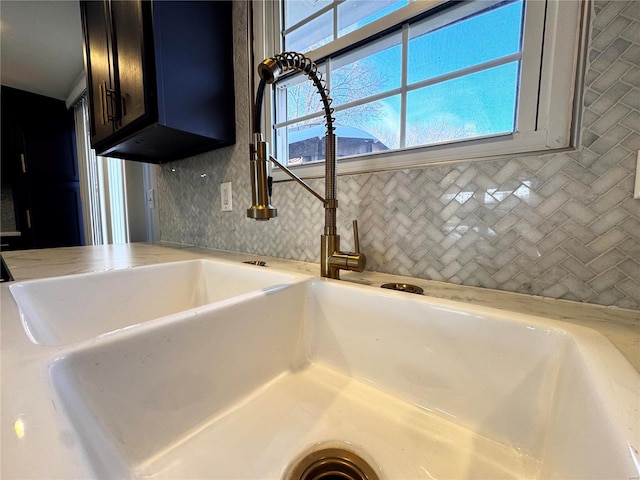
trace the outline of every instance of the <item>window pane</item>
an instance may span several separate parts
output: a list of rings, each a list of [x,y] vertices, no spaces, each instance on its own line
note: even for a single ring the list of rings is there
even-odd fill
[[[410,84],[519,52],[521,48],[522,1],[517,1],[469,18],[432,31],[433,19],[428,19],[410,27],[410,37],[408,53],[408,83]]]
[[[304,19],[312,15],[327,6],[332,4],[332,0],[288,0],[283,2],[284,12],[285,29],[287,29]]]
[[[401,35],[394,35],[384,41],[353,52],[332,61],[330,93],[335,105],[339,105],[362,99],[388,91],[401,86]]]
[[[276,124],[311,114],[323,111],[323,106],[320,95],[313,83],[306,75],[299,74],[284,82],[277,83],[277,95],[278,107],[276,110]],[[318,69],[324,76],[324,66]]]
[[[385,150],[399,147],[400,117],[400,97],[396,96],[391,98],[354,107],[340,112],[336,112],[335,133],[337,137],[337,158],[341,157]],[[276,134],[276,141],[283,145],[288,154],[288,166],[325,160],[325,137],[326,129],[324,118],[318,118],[310,121],[302,122],[277,129]]]
[[[321,161],[325,160],[325,136],[326,128],[323,120],[318,119],[311,122],[304,122],[277,129],[277,141],[282,142],[286,149],[288,158],[287,165],[293,165]]]
[[[515,128],[516,97],[519,69],[519,61],[504,65],[413,91],[407,94],[407,113],[406,146],[414,146],[509,132],[513,132]]]
[[[285,36],[285,50],[294,51],[302,53],[312,50],[328,43],[333,40],[333,11],[331,10],[303,25]]]
[[[352,129],[356,129],[362,132],[361,136],[367,135],[372,137],[382,144],[376,146],[377,150],[383,150],[396,148],[400,148],[400,95],[396,95],[388,98],[368,103],[347,109],[335,112],[334,116],[336,120],[335,122],[338,127],[347,127]],[[338,142],[338,148],[340,151],[340,139]],[[344,155],[337,154],[339,157]]]
[[[347,0],[338,6],[338,37],[343,36],[392,12],[405,6],[410,2],[407,0]]]

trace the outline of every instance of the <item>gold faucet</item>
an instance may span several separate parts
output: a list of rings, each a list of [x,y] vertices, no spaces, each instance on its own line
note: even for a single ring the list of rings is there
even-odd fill
[[[259,220],[268,220],[277,216],[277,209],[271,205],[271,197],[272,179],[270,175],[270,162],[275,164],[310,193],[322,202],[325,210],[325,221],[324,232],[321,238],[321,276],[334,279],[339,279],[340,270],[346,270],[362,272],[366,266],[366,256],[359,251],[359,243],[357,221],[353,221],[355,252],[340,252],[340,237],[337,233],[336,218],[338,203],[336,196],[336,138],[334,132],[332,102],[316,64],[310,59],[302,54],[294,52],[285,52],[264,60],[258,65],[258,73],[260,77],[253,114],[254,126],[254,141],[250,149],[251,156],[250,163],[252,186],[252,205],[247,211],[247,217]],[[313,83],[321,97],[324,109],[326,130],[325,140],[326,144],[325,175],[325,197],[320,195],[294,173],[268,154],[268,144],[263,139],[260,122],[262,102],[266,83],[273,84],[281,74],[289,71],[297,71],[306,74]]]

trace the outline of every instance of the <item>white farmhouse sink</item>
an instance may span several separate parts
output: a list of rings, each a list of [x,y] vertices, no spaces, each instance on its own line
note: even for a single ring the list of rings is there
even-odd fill
[[[331,281],[314,280],[193,310],[195,314],[177,314],[77,346],[50,366],[51,381],[80,439],[97,478],[282,478],[297,457],[317,445],[342,445],[366,458],[382,479],[497,478],[638,478],[640,376],[606,339],[592,330],[533,317]]]
[[[85,340],[144,322],[252,292],[273,288],[295,281],[296,276],[253,266],[208,260],[193,260],[102,272],[75,275],[15,283],[11,287],[11,292],[19,307],[24,327],[33,343],[46,345],[59,345]]]

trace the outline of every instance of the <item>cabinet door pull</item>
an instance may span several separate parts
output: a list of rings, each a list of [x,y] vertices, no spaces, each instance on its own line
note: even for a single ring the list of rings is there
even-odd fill
[[[26,173],[27,172],[26,168],[26,164],[25,157],[24,153],[21,153],[20,156],[21,165],[22,173]]]
[[[27,229],[31,229],[32,227],[30,211],[30,209],[28,209],[27,208],[26,213]]]
[[[106,125],[106,82],[104,82],[100,84],[99,89],[100,98],[101,116],[101,121],[102,125]]]
[[[118,119],[116,109],[117,103],[117,95],[115,90],[107,87],[105,83],[105,91],[106,111],[106,115],[107,121],[115,123]]]
[[[121,126],[122,120],[127,114],[127,111],[126,96],[121,94],[119,95],[120,103],[120,110],[118,118],[119,125],[117,126]]]

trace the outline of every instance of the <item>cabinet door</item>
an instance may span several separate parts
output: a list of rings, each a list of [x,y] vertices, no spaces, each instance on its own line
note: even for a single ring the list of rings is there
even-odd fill
[[[67,109],[63,101],[8,87],[2,86],[2,149],[3,175],[5,171],[4,161],[11,161],[13,177],[2,177],[3,182],[10,181],[15,217],[15,229],[21,232],[21,248],[35,248],[80,245],[84,243],[84,236],[75,142],[74,113]]]
[[[24,137],[20,125],[12,118],[6,115],[5,108],[6,102],[4,97],[1,103],[2,104],[1,135],[1,154],[0,158],[1,168],[1,174],[0,178],[3,185],[13,183],[19,180],[20,174],[24,172]]]
[[[145,59],[144,42],[145,35],[151,35],[151,31],[145,32],[143,21],[143,8],[149,8],[149,2],[131,1],[113,1],[111,5],[114,49],[116,60],[116,79],[117,103],[116,107],[117,117],[115,124],[116,131],[124,128],[139,119],[143,118],[147,112],[147,108],[145,96],[145,61],[149,62],[152,57],[152,50]]]
[[[23,150],[24,154],[21,163],[26,181],[40,181],[48,183],[61,182],[79,182],[78,165],[75,141],[75,125],[73,111],[67,109],[63,101],[40,96],[27,94],[22,96],[22,107],[29,112],[35,112],[25,118],[23,138],[24,144]]]
[[[114,102],[115,83],[113,79],[113,60],[111,44],[111,34],[108,2],[86,1],[81,3],[85,45],[85,67],[87,75],[87,82],[92,146],[113,134],[113,123],[110,118],[114,118],[115,112],[113,112]]]
[[[14,200],[16,204],[16,220],[17,228],[22,232],[23,248],[47,248],[73,246],[79,246],[84,244],[84,234],[82,212],[79,186],[77,182],[58,182],[56,183],[41,183],[21,186],[14,193]]]

